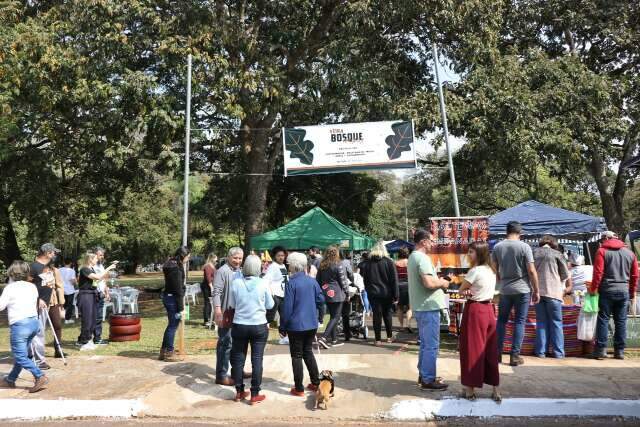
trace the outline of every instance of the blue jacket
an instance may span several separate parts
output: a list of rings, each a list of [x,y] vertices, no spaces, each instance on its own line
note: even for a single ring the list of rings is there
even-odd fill
[[[317,281],[304,273],[300,272],[290,277],[289,282],[285,289],[285,296],[281,315],[280,332],[295,331],[306,331],[318,328],[318,320],[317,309],[326,301]]]

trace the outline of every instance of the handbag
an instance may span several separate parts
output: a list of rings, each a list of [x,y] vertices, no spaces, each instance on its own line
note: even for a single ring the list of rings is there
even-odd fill
[[[233,323],[235,313],[235,309],[233,308],[227,308],[224,312],[221,327],[226,329],[231,328],[231,327]]]
[[[226,329],[231,328],[233,323],[235,312],[235,308],[227,308],[224,312],[221,327]],[[241,276],[246,288],[246,282],[244,276]]]
[[[587,293],[584,298],[584,304],[582,310],[586,313],[598,313],[599,309],[599,295],[597,294],[593,295],[589,293]]]

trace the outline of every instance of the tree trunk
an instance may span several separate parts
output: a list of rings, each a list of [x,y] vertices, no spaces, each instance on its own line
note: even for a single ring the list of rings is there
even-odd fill
[[[245,248],[250,249],[251,237],[262,232],[262,226],[265,216],[267,205],[268,190],[273,178],[272,174],[281,144],[279,137],[272,132],[259,130],[257,131],[245,131],[241,137],[247,162],[247,170],[249,174],[246,181],[245,232]],[[245,125],[244,129],[271,127],[272,123],[268,123],[264,120],[253,126]],[[270,143],[275,139],[274,144]]]
[[[591,161],[589,165],[589,171],[595,182],[599,192],[603,213],[608,229],[609,229],[619,234],[623,234],[625,230],[624,215],[624,209],[623,205],[625,190],[624,186],[617,186],[612,190],[606,172],[606,166],[598,152],[591,154]],[[623,170],[618,173],[624,173]]]
[[[7,267],[15,260],[22,260],[21,252],[17,243],[17,240],[10,216],[8,205],[7,201],[0,201],[0,235],[2,240],[0,242],[0,259],[5,265]]]

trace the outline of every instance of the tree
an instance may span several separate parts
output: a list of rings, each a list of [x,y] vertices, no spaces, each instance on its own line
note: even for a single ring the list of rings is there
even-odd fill
[[[598,193],[603,216],[611,229],[621,232],[625,229],[624,197],[637,175],[621,167],[616,169],[612,167],[632,157],[639,148],[640,90],[640,37],[637,30],[640,19],[640,6],[637,2],[588,0],[542,2],[534,1],[507,2],[502,18],[501,30],[494,50],[485,57],[478,57],[475,65],[463,69],[463,77],[459,83],[449,85],[446,93],[452,133],[467,138],[468,143],[459,153],[456,160],[462,184],[491,188],[504,181],[527,191],[526,197],[539,197],[540,171],[565,184],[567,191]],[[426,93],[417,97],[422,112],[433,114],[434,96]]]
[[[153,174],[173,162],[172,146],[176,127],[168,96],[161,92],[152,71],[161,59],[149,53],[154,49],[154,31],[162,26],[162,20],[152,4],[140,1],[124,2],[13,2],[3,2],[0,11],[2,70],[0,74],[0,88],[10,88],[9,94],[3,89],[3,110],[11,109],[0,125],[0,173],[3,189],[0,199],[0,226],[4,232],[0,244],[5,250],[0,255],[7,261],[20,257],[12,220],[27,220],[31,239],[35,243],[50,239],[57,228],[79,233],[87,227],[87,219],[116,205],[129,188],[142,187]]]
[[[469,52],[480,46],[483,39],[474,35],[492,30],[496,2],[464,1],[389,2],[385,1],[300,0],[296,1],[246,1],[228,2],[191,1],[188,10],[173,14],[177,36],[165,43],[167,52],[185,52],[179,45],[186,43],[195,57],[194,86],[197,127],[232,127],[229,152],[243,160],[240,172],[248,173],[243,182],[242,201],[235,199],[249,208],[243,210],[245,239],[261,231],[268,205],[272,174],[281,155],[279,127],[306,124],[387,119],[398,102],[429,82],[428,63],[429,54],[422,43],[438,38],[454,41],[459,50]],[[174,93],[183,93],[175,85]]]

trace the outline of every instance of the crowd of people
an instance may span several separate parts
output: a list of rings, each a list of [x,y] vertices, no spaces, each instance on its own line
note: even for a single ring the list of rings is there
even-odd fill
[[[217,325],[216,384],[236,387],[235,400],[259,403],[266,398],[261,392],[264,352],[271,328],[278,331],[280,344],[289,346],[294,382],[290,391],[293,396],[305,396],[303,364],[307,369],[310,380],[305,389],[315,391],[321,379],[313,347],[329,350],[351,340],[351,299],[358,293],[366,294],[367,306],[373,315],[374,345],[383,345],[383,328],[388,343],[393,342],[392,315],[395,310],[401,327],[412,333],[410,319],[415,318],[418,335],[418,386],[423,390],[445,390],[449,385],[436,373],[440,341],[441,313],[448,308],[447,292],[453,276],[439,276],[429,255],[437,242],[429,231],[420,229],[414,232],[414,251],[403,248],[394,262],[382,242],[377,243],[355,268],[350,257],[336,246],[328,246],[322,254],[315,246],[305,254],[278,246],[271,249],[271,262],[265,263],[257,254],[246,255],[241,247],[232,247],[220,266],[214,253],[207,256],[201,287],[205,300],[202,319],[205,326]],[[476,389],[486,384],[493,387],[492,399],[501,401],[499,371],[509,317],[513,316],[513,335],[508,363],[515,368],[525,362],[520,355],[529,306],[535,304],[536,320],[535,356],[564,358],[562,307],[564,298],[579,291],[600,294],[594,359],[606,358],[609,319],[615,319],[614,358],[624,359],[627,313],[638,283],[637,257],[611,232],[603,233],[591,272],[584,264],[584,258],[576,254],[564,255],[554,236],[543,236],[535,249],[521,240],[522,225],[514,221],[507,225],[507,237],[490,251],[487,242],[471,243],[468,255],[471,266],[457,291],[467,296],[459,338],[462,397],[476,399]],[[49,323],[58,341],[62,339],[62,323],[74,322],[76,305],[80,313],[81,331],[76,343],[84,349],[107,343],[102,338],[103,305],[110,297],[107,279],[118,263],[105,264],[105,250],[97,247],[83,255],[76,272],[68,258],[59,269],[55,263],[59,250],[51,243],[42,244],[32,264],[16,260],[8,270],[9,284],[0,295],[0,310],[8,309],[14,367],[0,385],[13,388],[21,369],[27,369],[35,378],[32,393],[46,388],[49,380],[42,372],[50,368],[44,356],[44,331]],[[158,359],[171,362],[182,361],[185,355],[175,351],[174,342],[185,305],[185,273],[191,254],[189,248],[181,247],[163,265],[165,284],[161,297],[168,319]],[[244,370],[249,349],[251,347],[251,372]],[[493,308],[496,294],[499,294],[497,319]],[[327,314],[329,318],[322,334],[318,334]],[[62,357],[61,350],[56,344],[55,357]],[[251,378],[248,392],[243,380]],[[339,340],[340,326],[345,340]]]
[[[45,333],[47,326],[51,327],[54,337],[54,357],[63,358],[61,344],[64,324],[74,323],[76,306],[81,320],[80,334],[75,345],[84,350],[95,349],[97,345],[107,345],[107,341],[102,339],[103,304],[110,299],[107,279],[116,267],[117,261],[104,268],[105,249],[97,247],[85,253],[79,262],[77,271],[72,267],[73,261],[69,258],[65,258],[58,269],[57,259],[61,251],[51,243],[45,243],[39,249],[33,262],[16,261],[12,263],[7,272],[8,282],[0,297],[0,310],[8,309],[11,349],[14,356],[14,367],[10,374],[0,382],[0,387],[13,388],[20,371],[24,369],[32,373],[35,379],[34,386],[28,390],[34,393],[47,387],[49,380],[42,372],[51,369],[45,355]]]

